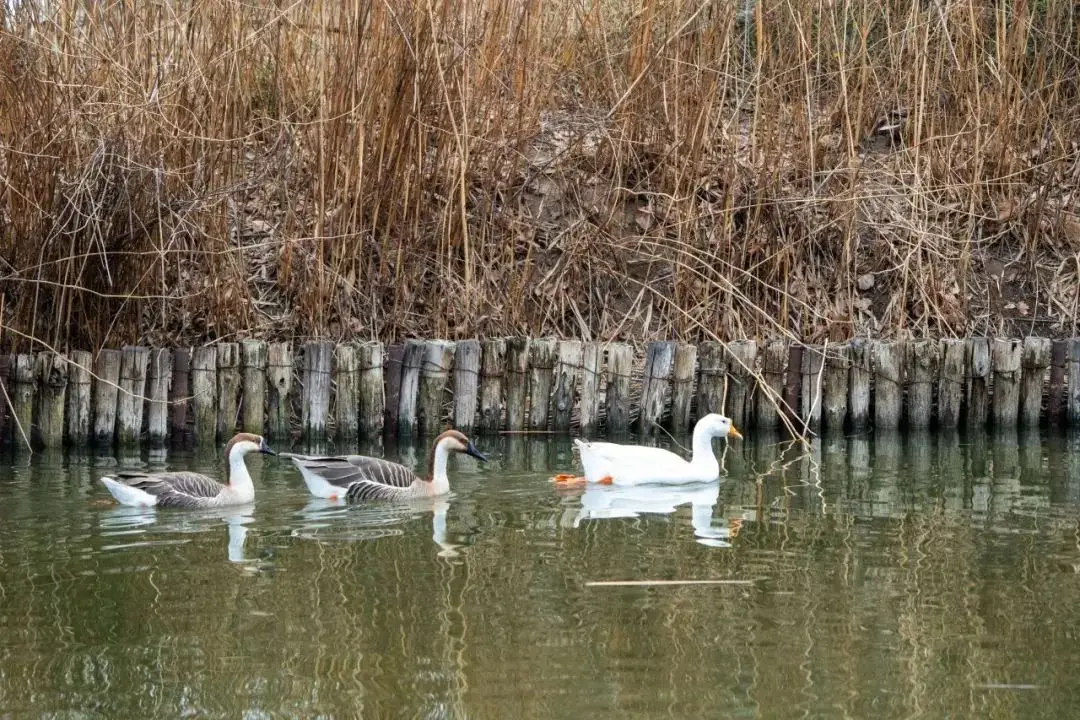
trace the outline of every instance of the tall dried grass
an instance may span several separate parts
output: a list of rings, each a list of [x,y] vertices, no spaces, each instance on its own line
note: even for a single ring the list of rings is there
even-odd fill
[[[54,346],[98,347],[107,343],[200,341],[237,336],[447,336],[551,333],[593,338],[792,336],[805,340],[840,339],[856,334],[1076,333],[1080,236],[1075,190],[1080,176],[1079,17],[1073,2],[746,0],[742,3],[581,0],[356,0],[284,2],[23,0],[0,21],[0,271],[6,346],[37,338]]]

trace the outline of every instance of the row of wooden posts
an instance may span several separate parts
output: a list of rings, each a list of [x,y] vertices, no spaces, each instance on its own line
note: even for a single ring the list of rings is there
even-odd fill
[[[331,436],[349,442],[386,433],[433,435],[449,424],[467,433],[538,431],[651,435],[662,427],[676,434],[688,431],[693,420],[708,412],[722,412],[746,430],[855,431],[902,428],[1011,426],[1040,424],[1080,427],[1080,339],[931,340],[898,342],[859,340],[819,347],[781,340],[765,342],[648,343],[640,357],[629,344],[517,338],[477,341],[410,340],[402,344],[309,342],[300,346],[252,340],[187,349],[153,349],[135,346],[91,352],[0,355],[0,378],[5,402],[0,403],[0,437],[17,445],[27,440],[40,445],[161,443],[191,439],[198,443],[220,442],[239,429],[275,437],[300,435],[312,442]]]

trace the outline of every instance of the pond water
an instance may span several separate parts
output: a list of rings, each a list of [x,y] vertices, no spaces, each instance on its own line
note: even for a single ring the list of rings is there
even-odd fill
[[[275,458],[249,458],[258,493],[255,505],[226,512],[142,511],[116,507],[97,478],[119,464],[223,473],[225,464],[212,454],[186,452],[128,457],[58,453],[0,457],[0,718],[151,717],[305,718],[388,717],[460,718],[747,717],[1070,717],[1080,702],[1080,437],[926,436],[827,439],[811,451],[760,438],[734,444],[723,453],[727,475],[720,483],[688,488],[555,490],[548,477],[577,467],[568,439],[484,437],[476,442],[492,459],[484,466],[466,457],[451,459],[452,496],[427,504],[343,506],[312,499],[289,463]],[[398,445],[377,452],[422,464],[426,447]]]

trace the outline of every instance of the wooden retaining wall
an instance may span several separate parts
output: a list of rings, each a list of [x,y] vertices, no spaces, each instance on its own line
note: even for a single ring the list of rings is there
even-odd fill
[[[899,429],[1047,426],[1080,428],[1080,341],[1033,338],[886,342],[861,339],[817,348],[783,340],[690,344],[656,341],[637,348],[621,343],[589,343],[576,340],[505,338],[453,342],[410,340],[402,344],[308,342],[298,346],[252,340],[194,348],[160,349],[133,347],[62,355],[50,352],[0,356],[0,443],[33,446],[191,443],[221,443],[240,429],[280,438],[348,442],[380,435],[430,436],[451,425],[467,433],[572,432],[587,436],[686,432],[704,412],[724,412],[747,437],[784,429],[817,434]]]

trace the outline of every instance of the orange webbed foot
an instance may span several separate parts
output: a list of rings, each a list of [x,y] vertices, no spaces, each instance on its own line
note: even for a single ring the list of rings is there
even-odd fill
[[[605,485],[613,485],[613,477],[610,475],[605,475],[598,480],[598,484]]]
[[[551,478],[552,482],[564,485],[570,485],[583,484],[586,482],[586,478],[582,476],[577,476],[572,474],[560,473]]]

